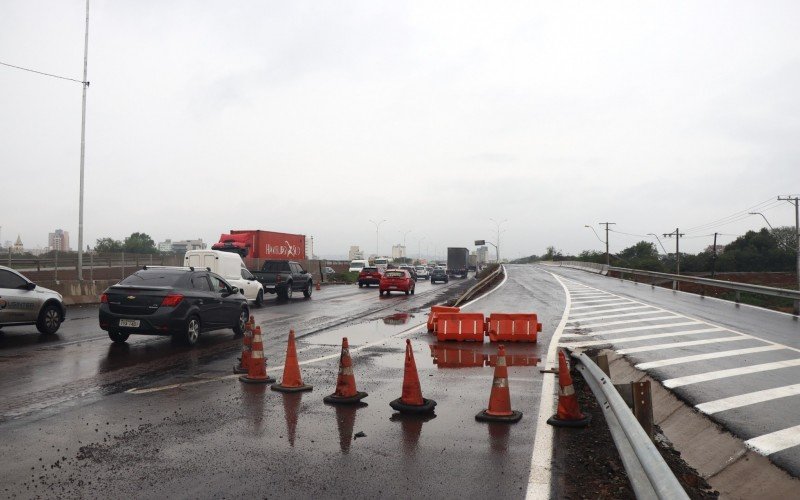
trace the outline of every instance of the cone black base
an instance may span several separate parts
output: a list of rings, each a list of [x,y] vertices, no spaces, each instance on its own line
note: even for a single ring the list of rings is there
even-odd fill
[[[392,408],[400,413],[419,414],[429,413],[433,412],[437,404],[434,400],[423,398],[423,405],[410,405],[402,402],[402,398],[395,399],[389,403]]]
[[[293,393],[313,390],[313,386],[304,384],[300,386],[294,387],[285,386],[280,384],[274,384],[270,386],[271,390],[286,393]]]
[[[240,365],[234,365],[233,369],[233,373],[235,374],[239,374],[248,373],[249,370],[246,368],[244,368]]]
[[[591,420],[591,415],[586,414],[583,419],[573,420],[564,420],[557,418],[557,414],[553,416],[547,420],[547,423],[553,426],[560,427],[580,428],[588,426]]]
[[[338,396],[334,393],[323,398],[323,402],[330,404],[353,404],[358,403],[369,394],[365,392],[356,392],[355,396],[345,397]]]
[[[239,380],[246,383],[257,384],[270,384],[276,382],[275,378],[270,377],[262,378],[251,378],[247,375],[239,376]]]
[[[475,420],[483,422],[498,422],[515,423],[521,420],[523,414],[519,411],[512,411],[511,415],[504,416],[492,415],[486,412],[488,410],[484,410],[475,415]]]

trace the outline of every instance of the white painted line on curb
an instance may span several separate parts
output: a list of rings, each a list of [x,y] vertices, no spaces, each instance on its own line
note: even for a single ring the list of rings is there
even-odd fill
[[[794,384],[792,385],[752,392],[702,403],[695,406],[698,410],[706,414],[711,414],[777,399],[787,397],[800,395],[800,384]]]
[[[769,455],[796,446],[800,445],[800,425],[767,434],[745,441],[745,445],[754,450],[764,455]]]
[[[672,388],[698,383],[705,382],[738,376],[800,366],[800,358],[795,359],[773,362],[714,371],[693,375],[664,380],[662,383],[665,387]]]
[[[615,351],[620,355],[624,355],[645,352],[662,350],[718,343],[746,340],[751,340],[746,335],[737,334],[736,336],[728,337],[723,337],[712,339],[707,339],[691,341],[680,342],[652,345],[633,348],[622,349]]]
[[[765,346],[739,349],[678,357],[649,362],[640,363],[634,366],[638,369],[643,370],[693,362],[698,361],[743,355],[784,349],[784,347],[775,345],[767,345]]]

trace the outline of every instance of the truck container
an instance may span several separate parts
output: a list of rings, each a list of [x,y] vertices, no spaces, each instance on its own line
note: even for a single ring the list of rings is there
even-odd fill
[[[306,245],[305,235],[293,234],[259,230],[231,230],[229,234],[222,234],[218,242],[212,245],[212,249],[237,253],[242,256],[249,269],[260,269],[263,260],[278,259],[284,259],[296,261],[301,261],[306,259],[305,249]]]
[[[468,271],[468,262],[469,252],[467,248],[459,247],[448,247],[447,252],[447,271],[449,276],[460,278],[466,278]]]

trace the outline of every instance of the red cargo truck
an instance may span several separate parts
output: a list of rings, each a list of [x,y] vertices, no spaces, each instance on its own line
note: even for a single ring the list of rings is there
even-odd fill
[[[218,242],[212,245],[212,249],[237,253],[248,261],[256,260],[261,261],[267,259],[286,259],[296,261],[306,260],[305,249],[305,235],[294,234],[257,230],[231,230],[229,234],[222,234]]]

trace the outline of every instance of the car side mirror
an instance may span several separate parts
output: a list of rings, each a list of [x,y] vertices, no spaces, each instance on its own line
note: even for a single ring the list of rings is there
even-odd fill
[[[36,284],[32,282],[29,282],[22,286],[22,288],[28,291],[31,291],[35,289],[36,288]]]
[[[308,274],[308,271],[306,270],[301,270],[301,274],[306,275],[304,274]]]
[[[238,287],[234,286],[232,286],[231,290],[231,294],[235,294],[240,293],[240,291]]]

